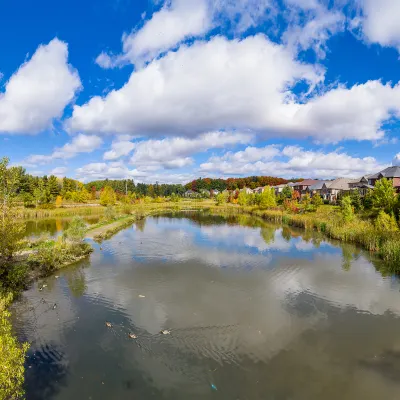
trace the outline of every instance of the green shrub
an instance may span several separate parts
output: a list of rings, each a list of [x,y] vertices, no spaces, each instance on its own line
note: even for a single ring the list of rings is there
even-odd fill
[[[74,217],[69,226],[64,232],[63,235],[64,238],[73,242],[79,242],[83,240],[85,236],[87,228],[85,223],[82,218],[78,217]]]
[[[104,213],[104,216],[106,220],[112,220],[116,219],[116,212],[114,207],[108,206],[107,207]]]
[[[390,215],[381,210],[378,215],[375,222],[375,227],[376,227],[378,231],[387,232],[397,232],[399,229],[395,218],[393,214]]]
[[[26,264],[22,263],[16,264],[10,261],[11,262],[3,262],[0,266],[0,291],[11,291],[14,293],[18,293],[25,289],[27,282],[28,268]]]
[[[354,217],[354,213],[351,201],[351,198],[348,196],[344,197],[343,197],[341,201],[341,209],[342,217],[345,222],[350,222]]]
[[[24,368],[25,356],[30,344],[25,343],[21,345],[12,333],[12,326],[10,320],[10,314],[6,308],[12,301],[12,295],[2,296],[0,296],[0,352],[1,356],[0,369],[0,399],[2,400],[23,398],[24,394],[23,386],[24,384]]]

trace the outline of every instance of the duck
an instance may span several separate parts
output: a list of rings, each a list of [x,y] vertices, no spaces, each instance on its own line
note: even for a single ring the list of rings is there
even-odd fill
[[[109,322],[106,322],[105,325],[109,328],[113,327],[111,326],[113,325]]]
[[[129,333],[128,336],[132,339],[137,339],[137,336],[133,333]]]
[[[169,335],[171,332],[168,330],[163,330],[159,332],[164,335]]]

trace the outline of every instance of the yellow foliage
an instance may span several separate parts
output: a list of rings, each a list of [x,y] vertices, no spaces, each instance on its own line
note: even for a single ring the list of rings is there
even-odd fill
[[[63,203],[63,199],[62,196],[58,195],[56,199],[56,205],[57,207],[61,207]]]

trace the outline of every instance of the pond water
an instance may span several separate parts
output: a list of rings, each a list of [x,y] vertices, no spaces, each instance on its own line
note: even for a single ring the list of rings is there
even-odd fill
[[[26,221],[25,226],[25,230],[24,237],[34,238],[39,236],[45,233],[51,237],[55,237],[61,234],[63,230],[67,229],[73,217],[67,217],[69,218],[46,219],[39,219]],[[99,216],[89,216],[87,217],[82,217],[87,224],[95,224],[99,222],[100,218]]]
[[[368,255],[352,246],[328,242],[320,237],[291,229],[272,226],[255,219],[211,217],[200,213],[149,218],[121,232],[100,246],[95,244],[95,251],[88,260],[34,285],[14,307],[15,327],[20,339],[31,342],[26,371],[27,399],[227,399],[400,399],[400,284],[397,278],[379,273]],[[171,334],[160,334],[167,329]]]

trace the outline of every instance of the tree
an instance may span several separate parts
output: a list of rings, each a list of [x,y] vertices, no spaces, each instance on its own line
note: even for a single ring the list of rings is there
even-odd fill
[[[306,211],[309,210],[310,205],[311,201],[311,198],[309,193],[307,193],[303,196],[302,201],[302,203],[304,207],[305,212]]]
[[[53,175],[51,175],[48,179],[48,190],[51,196],[55,199],[60,193],[60,189],[57,178]]]
[[[375,224],[376,228],[380,231],[387,232],[397,232],[399,229],[394,214],[389,215],[382,210],[381,210],[378,215],[376,219]]]
[[[223,192],[221,193],[220,193],[215,197],[216,205],[218,206],[227,202],[227,195]]]
[[[55,201],[57,207],[61,207],[63,203],[63,199],[62,196],[58,195],[56,199],[56,203]]]
[[[19,182],[18,170],[15,168],[8,168],[9,161],[6,157],[0,160],[0,258],[11,259],[20,246],[20,240],[22,239],[24,230],[24,225],[20,223],[16,222],[17,218],[17,213],[14,204],[14,199],[16,195]]]
[[[362,207],[362,203],[360,193],[358,190],[353,190],[350,194],[351,202],[353,207],[356,212],[360,211]]]
[[[353,219],[354,215],[353,206],[352,208],[351,200],[349,196],[345,196],[341,201],[341,211],[343,219],[345,222],[349,222]]]
[[[276,201],[275,190],[271,187],[267,186],[264,190],[260,197],[260,207],[263,208],[275,207],[276,205]]]
[[[244,191],[241,191],[238,196],[237,199],[238,204],[242,206],[246,206],[248,205],[250,200],[250,196]]]
[[[392,213],[396,202],[396,192],[394,187],[392,181],[384,178],[377,181],[371,195],[372,199],[373,208],[377,210],[383,210],[388,214]]]
[[[153,185],[149,185],[148,190],[148,194],[149,196],[154,198],[155,196],[155,192],[154,187]]]
[[[100,196],[100,204],[104,206],[110,206],[115,205],[116,201],[116,195],[114,191],[110,186],[106,186],[102,192]]]
[[[313,195],[315,196],[313,196],[311,201],[314,206],[317,207],[321,206],[323,203],[323,201],[321,197],[317,192],[316,194]]]
[[[78,217],[75,217],[71,222],[69,226],[64,232],[63,237],[66,239],[70,240],[71,242],[78,243],[82,241],[84,239],[86,231],[86,225],[82,218]]]
[[[292,197],[293,189],[289,186],[285,186],[282,191],[281,193],[284,198],[291,199]]]

